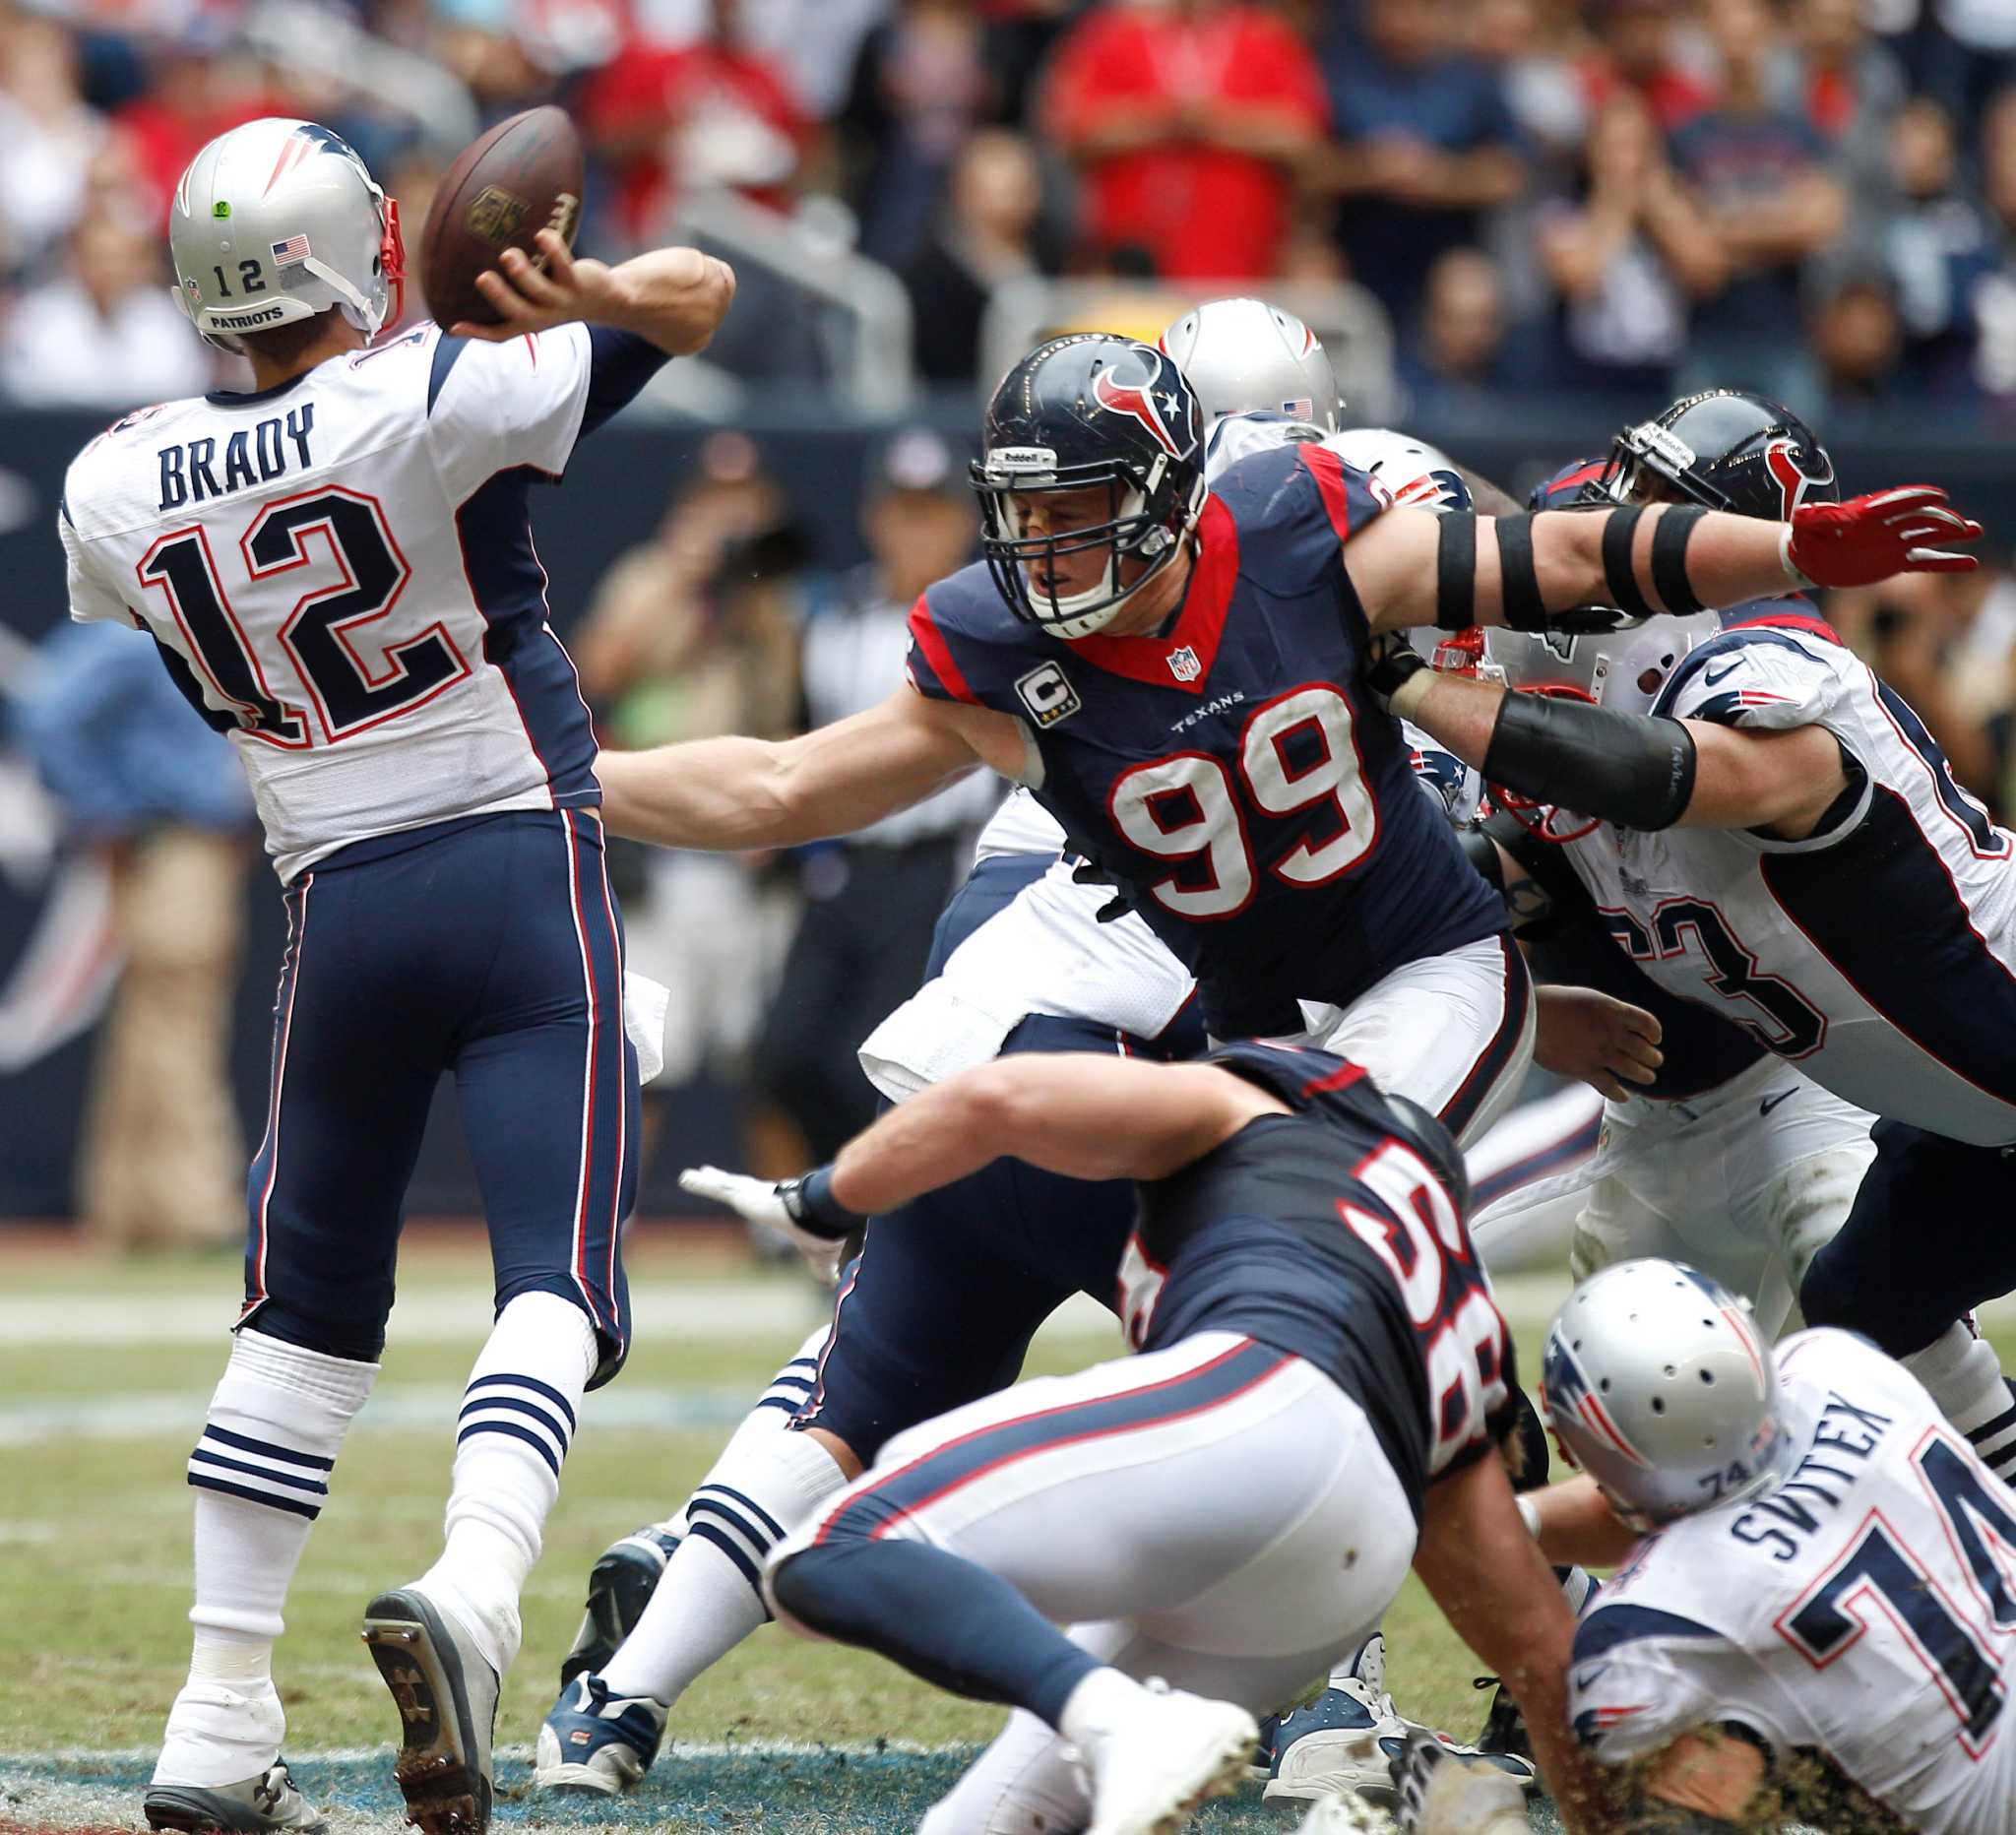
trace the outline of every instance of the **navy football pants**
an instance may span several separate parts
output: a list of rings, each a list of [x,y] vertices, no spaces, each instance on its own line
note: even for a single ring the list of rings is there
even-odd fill
[[[833,1431],[868,1464],[889,1436],[1007,1386],[1018,1377],[1030,1338],[1054,1308],[1078,1290],[1114,1304],[1118,1266],[1135,1220],[1135,1188],[1130,1180],[1088,1183],[1005,1158],[870,1223],[862,1252],[844,1279],[813,1393],[794,1424]],[[1031,1015],[1008,1036],[1000,1052],[1092,1051],[1177,1058],[1202,1053],[1206,1042],[1193,1001],[1159,1041],[1147,1042],[1082,1020]],[[1046,869],[1046,858],[1001,855],[980,863],[940,918],[926,979],[936,976],[953,950]]]
[[[375,1360],[383,1348],[404,1202],[438,1079],[450,1072],[488,1225],[498,1308],[525,1292],[552,1292],[581,1304],[594,1321],[602,1355],[595,1382],[613,1376],[627,1348],[628,1312],[618,1236],[634,1201],[638,1076],[622,1021],[620,917],[604,871],[601,823],[591,811],[517,812],[447,823],[355,845],[301,874],[285,891],[289,936],[279,986],[266,1134],[250,1171],[245,1320],[266,1334],[346,1360]]]
[[[1808,1326],[1836,1326],[1860,1332],[1893,1358],[1923,1350],[1962,1314],[2016,1289],[2016,1151],[1958,1142],[1886,1118],[1870,1130],[1877,1150],[1843,1228],[1817,1252],[1804,1277],[1798,1300]]]

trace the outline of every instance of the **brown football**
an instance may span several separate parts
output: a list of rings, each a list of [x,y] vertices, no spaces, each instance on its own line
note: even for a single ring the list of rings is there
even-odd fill
[[[533,240],[540,228],[553,227],[571,247],[580,219],[584,181],[584,154],[577,132],[564,110],[548,104],[511,116],[493,127],[457,157],[434,192],[420,243],[420,279],[430,314],[444,328],[461,321],[492,325],[500,318],[474,285],[478,274],[497,265],[503,250],[515,246],[542,263]]]

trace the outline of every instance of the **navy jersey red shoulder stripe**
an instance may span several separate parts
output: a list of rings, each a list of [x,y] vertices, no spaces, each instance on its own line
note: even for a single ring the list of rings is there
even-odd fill
[[[911,659],[913,685],[931,698],[953,699],[978,706],[980,702],[968,683],[932,614],[927,594],[919,597],[910,615],[909,628],[914,646]],[[919,659],[927,668],[931,679],[921,679],[917,666]]]
[[[1294,449],[1303,465],[1315,479],[1320,498],[1341,543],[1349,539],[1352,533],[1352,517],[1343,462],[1337,453],[1319,444],[1303,443]]]

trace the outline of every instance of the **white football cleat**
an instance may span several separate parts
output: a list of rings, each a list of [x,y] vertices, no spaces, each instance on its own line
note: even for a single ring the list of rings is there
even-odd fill
[[[1538,1771],[1531,1761],[1510,1752],[1486,1752],[1435,1734],[1401,1716],[1385,1686],[1385,1649],[1383,1635],[1375,1633],[1354,1658],[1349,1677],[1326,1688],[1313,1703],[1283,1716],[1277,1730],[1273,1772],[1262,1794],[1266,1803],[1312,1802],[1331,1797],[1356,1797],[1390,1809],[1397,1800],[1390,1769],[1412,1734],[1424,1733],[1461,1757],[1479,1757],[1527,1791],[1538,1790]]]
[[[1187,1825],[1192,1811],[1210,1798],[1228,1794],[1242,1779],[1259,1734],[1254,1718],[1241,1707],[1169,1688],[1158,1678],[1148,1680],[1144,1694],[1111,1725],[1086,1743],[1080,1754],[1091,1778],[1095,1811],[1087,1835],[1170,1835]]]

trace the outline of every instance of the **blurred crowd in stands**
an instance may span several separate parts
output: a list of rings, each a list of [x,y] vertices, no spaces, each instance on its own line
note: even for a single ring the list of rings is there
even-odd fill
[[[1903,402],[1990,427],[2016,404],[2016,5],[2004,0],[0,0],[0,397],[114,405],[180,392],[208,361],[179,331],[163,281],[158,232],[176,170],[212,133],[264,111],[309,114],[347,134],[419,224],[437,172],[478,126],[537,100],[560,99],[581,123],[594,162],[588,243],[606,253],[673,234],[693,198],[729,192],[762,212],[788,214],[899,275],[914,308],[916,368],[927,383],[971,386],[986,301],[1005,281],[1067,274],[1153,285],[1357,282],[1391,316],[1406,405],[1420,413],[1478,387],[1661,396],[1703,380],[1763,387],[1843,436]],[[790,329],[771,313],[728,357],[774,373]]]
[[[120,409],[232,380],[233,362],[198,344],[171,297],[160,233],[176,173],[211,135],[266,112],[311,116],[346,135],[401,201],[410,248],[445,164],[485,124],[542,100],[570,107],[592,157],[585,246],[604,256],[679,236],[704,200],[721,222],[791,225],[795,249],[849,252],[895,277],[912,307],[915,371],[943,427],[971,418],[989,304],[1016,283],[1095,282],[1104,327],[1153,335],[1190,293],[1348,286],[1392,328],[1392,418],[1441,434],[1539,397],[1585,399],[1596,425],[1639,419],[1695,386],[1747,385],[1787,401],[1833,440],[1999,436],[2016,416],[2016,0],[0,0],[0,405]],[[960,451],[921,427],[888,441],[860,488],[865,567],[841,574],[742,433],[716,432],[674,490],[657,538],[611,561],[592,604],[563,609],[586,694],[614,743],[795,730],[879,700],[900,677],[905,614],[922,585],[968,557],[976,533]],[[977,779],[849,842],[773,856],[628,855],[631,960],[674,989],[667,1086],[706,1077],[734,1091],[750,1163],[780,1176],[829,1153],[869,1112],[852,1046],[916,981],[936,913],[999,786]],[[132,745],[83,755],[62,736],[104,729],[63,695],[104,697],[126,682],[72,635],[52,642],[41,691],[17,727],[83,846],[104,853],[113,915],[207,862],[220,896],[171,960],[128,954],[126,1012],[150,1008],[222,1068],[215,1014],[236,970],[230,902],[252,855],[245,810],[210,780],[220,749],[188,755],[189,784],[151,765],[147,722],[185,722],[172,698],[118,714]],[[1971,577],[1922,576],[1826,604],[1844,634],[1927,718],[1963,782],[2008,821],[2016,811],[2016,580],[2000,563]],[[141,1109],[170,1078],[114,1019],[86,1160],[113,1169],[81,1196],[112,1240],[227,1235],[238,1153],[226,1112],[198,1123]],[[743,380],[819,381],[818,343],[785,258],[766,278],[736,254],[743,291],[711,359]],[[191,1214],[132,1222],[138,1178],[102,1143],[174,1139]],[[145,655],[132,693],[165,685]]]

